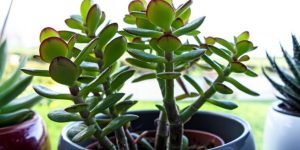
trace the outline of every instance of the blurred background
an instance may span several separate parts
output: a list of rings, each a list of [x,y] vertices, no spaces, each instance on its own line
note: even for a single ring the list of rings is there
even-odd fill
[[[265,57],[266,50],[272,55],[277,57],[277,61],[284,66],[280,48],[281,43],[290,54],[292,50],[291,34],[300,35],[299,2],[295,0],[225,0],[194,0],[192,7],[192,19],[202,16],[207,16],[204,24],[200,27],[201,37],[215,36],[234,41],[233,37],[244,31],[249,31],[253,42],[259,48],[255,52],[251,53],[252,59],[248,64],[252,66],[259,74],[259,78],[247,78],[236,76],[237,80],[247,84],[248,86],[261,94],[259,97],[250,97],[236,90],[234,95],[224,98],[236,100],[241,108],[230,112],[238,115],[249,121],[254,131],[258,149],[261,149],[264,120],[272,101],[275,100],[273,89],[261,73],[261,67],[269,65]],[[32,55],[37,54],[39,43],[39,35],[41,30],[45,27],[52,27],[58,30],[67,29],[64,21],[71,14],[79,14],[79,7],[82,0],[14,0],[5,35],[8,40],[10,53],[33,56]],[[143,108],[154,108],[153,103],[157,103],[161,100],[161,96],[155,80],[133,84],[129,84],[124,88],[124,92],[133,93],[135,99],[149,102],[137,105],[136,109]],[[128,12],[127,7],[130,0],[93,0],[100,5],[101,9],[106,12],[107,16],[111,22],[119,22],[121,28],[128,26],[122,23],[124,15]],[[50,132],[53,148],[55,149],[60,130],[65,124],[58,125],[49,121],[46,117],[48,110],[58,107],[62,105],[67,105],[59,102],[55,102],[48,105],[41,104],[34,109],[40,112],[45,119]],[[3,22],[10,2],[9,0],[0,0],[0,22]],[[45,82],[59,91],[61,87],[54,86],[51,81],[38,78],[34,80],[34,84]],[[204,82],[200,79],[202,71],[197,69],[192,75],[199,78],[198,82]],[[225,111],[208,105],[204,109],[219,111]],[[12,55],[9,60],[12,66],[16,63],[17,59]],[[27,66],[44,66],[36,62],[30,61]],[[182,0],[174,0],[176,7],[183,2]],[[182,93],[181,89],[177,87],[176,92],[178,94]]]

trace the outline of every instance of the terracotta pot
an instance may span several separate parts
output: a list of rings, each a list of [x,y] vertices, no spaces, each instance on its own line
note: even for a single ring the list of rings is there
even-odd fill
[[[225,143],[224,144],[211,149],[212,150],[255,150],[255,146],[253,137],[251,132],[251,128],[249,124],[245,121],[235,116],[222,113],[211,112],[203,111],[198,111],[185,125],[185,129],[198,130],[208,132],[216,135],[223,139]],[[134,132],[139,132],[151,130],[156,130],[155,121],[159,115],[159,111],[147,110],[143,111],[134,111],[129,113],[138,115],[140,118],[132,122],[131,125]],[[67,133],[68,130],[81,122],[75,122],[70,124],[63,128],[58,146],[58,150],[86,150],[85,147],[89,145],[95,141],[90,140],[83,142],[79,144],[74,143],[68,138]]]
[[[32,119],[26,121],[20,124],[0,128],[0,150],[50,150],[50,145],[47,132],[43,122],[40,116],[36,113],[35,113]]]

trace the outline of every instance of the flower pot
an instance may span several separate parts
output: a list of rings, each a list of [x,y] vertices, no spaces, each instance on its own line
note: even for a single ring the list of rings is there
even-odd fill
[[[274,102],[269,112],[266,120],[264,136],[264,150],[299,150],[300,148],[299,136],[300,134],[299,123],[300,125],[300,115],[299,113],[291,112],[285,109],[284,110],[284,106],[282,102]]]
[[[0,150],[50,150],[50,145],[47,132],[43,122],[40,116],[36,113],[35,113],[32,119],[26,121],[20,124],[0,128]]]
[[[185,124],[185,129],[198,130],[208,132],[219,136],[224,140],[225,144],[211,149],[212,150],[255,150],[255,146],[253,138],[251,133],[251,129],[248,123],[243,120],[239,118],[234,116],[221,113],[209,112],[203,111],[199,111],[192,117],[190,121]],[[160,112],[156,111],[148,110],[150,111],[137,111],[129,112],[140,116],[140,118],[132,122],[132,128],[134,132],[149,130],[155,130],[155,118],[156,120]],[[79,123],[79,122],[70,123],[70,124],[63,128],[60,139],[58,149],[61,150],[67,149],[70,150],[82,150],[86,148],[83,148],[93,141],[87,141],[83,143],[77,144],[73,143],[67,136],[67,131],[75,125]]]

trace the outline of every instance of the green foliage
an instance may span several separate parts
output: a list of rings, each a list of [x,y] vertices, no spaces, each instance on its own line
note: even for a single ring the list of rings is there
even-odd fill
[[[264,75],[265,75],[272,85],[281,95],[282,96],[275,96],[284,103],[288,108],[292,109],[292,111],[297,110],[295,111],[300,111],[299,94],[300,86],[299,81],[300,83],[300,59],[299,55],[300,47],[297,38],[293,35],[292,34],[293,48],[293,53],[294,53],[293,57],[289,54],[287,52],[283,47],[281,47],[285,60],[288,65],[289,69],[289,72],[286,71],[286,69],[282,68],[276,63],[275,58],[273,58],[268,54],[267,53],[267,57],[271,65],[273,71],[278,75],[282,82],[282,84],[278,83],[274,80],[266,73],[264,69],[263,70]]]

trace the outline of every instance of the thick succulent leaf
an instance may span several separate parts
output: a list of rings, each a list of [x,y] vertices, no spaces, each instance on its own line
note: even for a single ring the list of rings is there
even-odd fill
[[[147,80],[151,79],[155,79],[156,78],[156,74],[154,73],[146,73],[148,74],[144,74],[136,78],[132,81],[134,83]]]
[[[96,4],[92,6],[89,11],[87,15],[86,21],[87,31],[89,36],[94,36],[96,31],[98,28],[100,24],[99,24],[101,16],[101,11],[98,6],[97,4]]]
[[[149,42],[150,47],[154,50],[160,55],[163,56],[164,54],[163,50],[161,50],[158,46],[158,39],[156,38],[152,38]]]
[[[101,137],[103,137],[107,135],[112,132],[113,132],[117,129],[123,126],[129,122],[135,120],[139,118],[138,116],[129,114],[125,114],[127,115],[122,115],[112,120],[107,126],[103,128],[101,135]]]
[[[83,25],[83,21],[81,16],[79,15],[71,15],[70,18],[82,23]]]
[[[100,112],[102,112],[106,110],[107,108],[111,107],[117,103],[118,101],[122,99],[122,97],[126,94],[122,93],[115,93],[117,94],[113,94],[108,96],[94,107],[91,111],[90,115],[93,116]]]
[[[178,29],[173,32],[173,35],[178,36],[180,36],[188,33],[192,31],[197,29],[203,22],[205,18],[206,17],[201,17],[189,23]]]
[[[135,25],[136,21],[136,17],[135,17],[132,15],[125,15],[125,17],[123,19],[124,22],[128,24]]]
[[[118,70],[115,71],[111,76],[112,80],[114,78],[123,72],[128,70],[131,68],[128,66],[121,66],[123,67],[119,67]]]
[[[0,32],[0,44],[3,40],[4,36],[4,34],[7,24],[8,20],[11,10],[13,2],[14,1],[11,1],[7,12],[3,23],[2,26],[2,28]]]
[[[300,46],[298,41],[295,35],[292,35],[293,49],[293,50],[295,61],[299,61],[300,59]]]
[[[97,63],[83,61],[80,65],[80,69],[81,68],[86,71],[93,72],[98,72],[99,71],[99,67]]]
[[[76,33],[69,31],[60,31],[58,32],[60,36],[60,37],[66,41],[67,41],[73,37],[71,36],[75,36],[73,35],[76,34],[77,37],[77,43],[87,43],[91,41],[91,40],[90,38],[86,36],[81,34],[77,34]]]
[[[182,52],[191,51],[195,49],[195,48],[199,48],[198,47],[197,45],[189,44],[183,44],[180,48],[175,51],[176,54],[181,54]]]
[[[146,8],[145,7],[143,3],[144,2],[142,2],[139,0],[134,0],[130,2],[128,6],[128,10],[129,12],[138,11],[145,11]]]
[[[204,56],[205,50],[203,49],[195,49],[197,50],[193,50],[189,52],[187,52],[175,57],[175,58],[171,61],[175,63],[182,62],[192,61],[192,60],[200,58],[203,54]]]
[[[239,62],[231,62],[230,64],[230,68],[232,72],[239,73],[245,73],[247,70],[247,66],[246,66],[243,64]]]
[[[127,39],[122,36],[121,36],[112,40],[106,47],[104,51],[103,60],[103,64],[102,68],[104,68],[108,67],[117,61],[124,53],[127,49]]]
[[[227,77],[226,80],[228,82],[235,86],[236,88],[242,91],[247,94],[254,96],[259,96],[259,94],[257,92],[253,91],[239,82],[233,78],[229,77]]]
[[[247,31],[246,31],[242,33],[236,38],[236,43],[241,42],[239,41],[249,40],[250,36],[249,32]]]
[[[0,113],[0,114],[12,112],[23,109],[28,108],[28,109],[32,107],[39,102],[42,98],[42,97],[36,94],[33,94],[26,96],[12,100],[11,102],[6,105],[2,107],[1,106]]]
[[[223,49],[220,49],[214,46],[210,45],[208,45],[208,49],[210,50],[215,54],[221,57],[230,62],[232,61],[232,59],[230,55],[229,56],[226,52],[225,53]]]
[[[185,80],[189,82],[196,90],[200,95],[203,95],[204,94],[203,90],[200,86],[193,78],[188,75],[185,75],[183,76]]]
[[[176,17],[179,17],[180,16],[188,10],[192,4],[192,0],[188,0],[185,4],[181,5],[176,11]]]
[[[189,20],[191,15],[191,8],[188,9],[183,13],[179,16],[178,15],[177,19],[181,19],[185,25]]]
[[[126,61],[127,62],[132,65],[140,68],[155,70],[156,69],[156,65],[154,64],[149,63],[142,61],[139,60],[134,58],[127,58]]]
[[[102,29],[98,36],[99,40],[98,41],[97,50],[102,50],[105,45],[114,37],[118,30],[118,25],[117,23],[113,23],[108,25]]]
[[[59,99],[68,100],[72,100],[74,99],[72,95],[65,93],[59,93],[48,88],[44,86],[38,85],[34,85],[33,88],[37,94],[46,98],[53,99]]]
[[[162,32],[148,29],[136,28],[126,28],[123,30],[130,34],[140,37],[146,37],[157,38],[163,35],[163,33]]]
[[[220,38],[214,38],[214,41],[223,46],[229,50],[234,53],[236,53],[236,49],[235,51],[233,44],[229,42],[224,39]]]
[[[83,0],[81,4],[80,13],[81,11],[81,16],[83,21],[86,22],[86,19],[89,11],[93,4],[93,0]]]
[[[253,77],[257,77],[258,75],[252,70],[248,68],[247,67],[247,71],[244,73],[248,76]]]
[[[24,73],[32,76],[36,76],[49,77],[49,71],[47,70],[36,69],[28,68],[23,68],[21,69],[23,73],[24,71]]]
[[[7,52],[7,42],[6,40],[2,41],[4,42],[0,41],[0,79],[1,79],[5,71],[6,64]]]
[[[128,48],[132,49],[136,49],[143,50],[150,49],[150,46],[144,43],[128,43]]]
[[[172,26],[173,28],[177,29],[185,25],[184,24],[184,23],[182,19],[178,18],[177,19],[173,21]]]
[[[68,53],[68,58],[72,57],[73,53],[72,54],[72,49],[73,49],[77,41],[77,34],[74,34],[69,40],[67,44],[68,44],[69,54]]]
[[[182,44],[180,40],[181,39],[179,39],[176,37],[172,35],[165,35],[161,36],[158,40],[158,46],[163,50],[168,52],[173,51],[174,51],[180,48]]]
[[[19,79],[21,74],[21,70],[20,69],[25,66],[26,61],[27,63],[27,59],[28,58],[25,57],[21,58],[20,63],[17,68],[16,68],[11,76],[6,80],[2,82],[1,81],[0,87],[0,91],[4,92],[7,89],[14,85],[18,79]]]
[[[106,15],[104,11],[103,12],[102,10],[101,15],[99,23],[99,26],[103,24],[106,18]]]
[[[189,148],[189,140],[184,134],[182,138],[181,150],[188,150]],[[189,0],[191,1],[193,0]]]
[[[175,13],[174,9],[170,4],[166,2],[161,0],[158,1],[154,0],[156,1],[151,1],[148,5],[146,12],[147,12],[147,16],[150,22],[157,26],[158,26],[164,30],[165,31],[169,31],[172,23],[175,19]]]
[[[232,102],[223,100],[217,100],[209,99],[208,102],[215,105],[225,109],[232,110],[237,108],[238,106],[238,105]]]
[[[86,58],[93,50],[96,46],[98,41],[98,38],[94,39],[88,43],[88,44],[78,55],[74,61],[74,64],[78,66],[83,62]]]
[[[73,29],[77,29],[83,31],[84,31],[84,27],[81,21],[71,18],[67,19],[66,18],[65,22],[67,26]]]
[[[289,68],[293,74],[295,78],[299,81],[300,81],[300,69],[298,69],[295,62],[291,56],[287,53],[287,50],[286,52],[282,46],[281,45],[281,49],[285,59],[289,67]]]
[[[74,84],[78,77],[78,69],[76,65],[70,60],[64,57],[57,57],[55,58],[54,58],[49,67],[49,73],[51,78],[55,81],[61,84],[63,84],[69,86],[75,85]]]
[[[94,90],[97,86],[104,83],[107,79],[107,76],[108,78],[111,72],[111,68],[107,68],[101,72],[96,78],[87,85],[81,89],[83,90],[80,91],[80,95],[86,95],[90,92]]]
[[[148,19],[146,13],[147,12],[139,11],[133,11],[129,13],[131,14],[130,15],[134,16],[135,17],[137,18],[135,19],[142,19],[147,20]],[[151,24],[153,25],[151,26],[155,26],[153,24],[149,22]]]
[[[158,56],[143,52],[143,51],[133,49],[129,49],[128,52],[130,55],[142,61],[149,62],[164,63],[166,61],[164,57]]]
[[[87,55],[83,61],[97,63],[99,62],[99,59],[95,57],[96,56],[92,53],[88,55]],[[72,53],[75,58],[78,57],[78,55],[83,51],[75,47],[72,49]]]
[[[252,42],[248,41],[241,41],[236,44],[237,52],[237,57],[239,57],[248,52],[254,49],[255,49],[255,48]]]
[[[48,38],[53,37],[60,37],[59,33],[54,29],[50,27],[47,27],[43,29],[40,33],[40,42],[41,42]]]
[[[192,98],[197,97],[200,95],[198,93],[190,92],[192,93],[184,94],[176,96],[176,101],[180,101],[185,99],[188,98]]]
[[[203,77],[207,85],[211,86],[213,83],[213,81],[208,77]]]
[[[86,128],[88,127],[84,124],[79,124],[77,125],[76,125],[68,130],[67,132],[67,136],[71,139],[77,134]]]
[[[58,110],[54,110],[48,113],[48,118],[53,121],[62,123],[65,122],[77,121],[81,121],[82,120],[80,116],[77,114],[66,112],[67,111],[60,109],[56,109]]]
[[[239,62],[243,62],[248,61],[250,60],[250,56],[248,55],[244,55],[238,59]]]
[[[127,101],[123,101],[115,105],[114,113],[115,112],[117,114],[123,114],[127,112],[131,107],[135,105],[138,101],[137,101],[125,100]]]
[[[0,108],[4,106],[10,102],[22,93],[27,87],[31,82],[32,81],[32,77],[31,76],[27,76],[27,77],[21,79],[16,82],[18,83],[16,83],[10,87],[2,91],[0,95]]]
[[[136,26],[139,28],[152,30],[156,30],[158,28],[146,19],[138,18],[136,18]],[[140,17],[142,17],[141,15]]]
[[[34,115],[34,112],[32,110],[28,109],[20,109],[22,110],[18,110],[13,112],[2,114],[0,114],[0,126],[2,127],[11,125],[15,125],[25,121],[26,120],[30,118]]]
[[[41,44],[39,48],[40,55],[43,61],[50,63],[54,58],[61,56],[66,57],[68,54],[68,46],[66,42],[60,38],[55,37],[51,37],[44,40]]]
[[[66,112],[73,113],[77,113],[87,110],[88,106],[88,104],[82,103],[80,104],[76,104],[68,107],[64,109]]]
[[[125,71],[121,73],[117,76],[116,76],[114,80],[111,81],[113,82],[111,82],[109,90],[112,92],[112,91],[116,91],[118,89],[131,77],[132,77],[135,71],[133,70],[129,70]]]
[[[218,92],[222,94],[232,94],[233,92],[234,91],[227,86],[221,83],[215,83],[213,86],[214,89]]]
[[[181,73],[179,72],[160,72],[162,73],[157,73],[157,75],[156,76],[162,79],[168,80],[173,79],[179,78],[181,75]]]
[[[222,74],[223,74],[222,68],[216,63],[209,58],[205,53],[204,56],[203,54],[201,58],[207,63],[215,70],[216,70],[216,71],[219,75]]]
[[[73,142],[75,143],[79,143],[91,138],[92,136],[96,131],[96,129],[94,125],[90,125],[92,126],[89,126],[84,129],[80,132],[75,135],[72,139]]]

